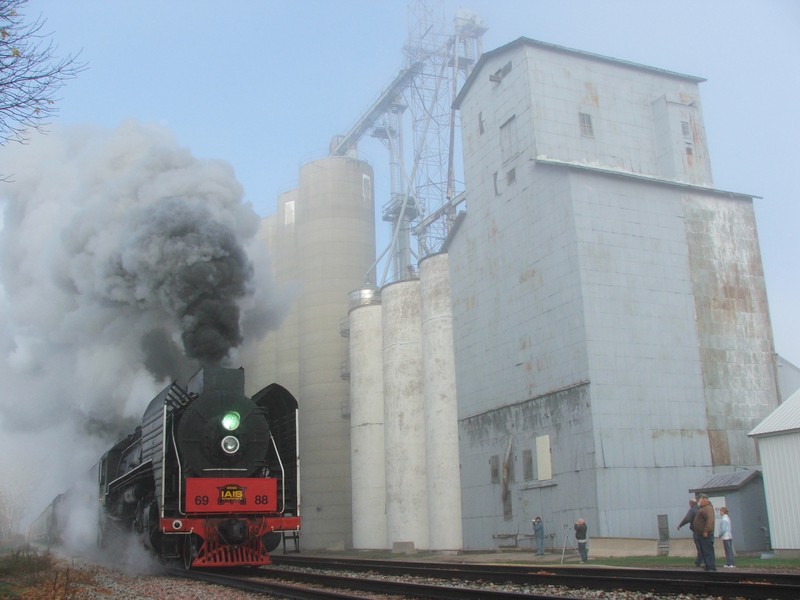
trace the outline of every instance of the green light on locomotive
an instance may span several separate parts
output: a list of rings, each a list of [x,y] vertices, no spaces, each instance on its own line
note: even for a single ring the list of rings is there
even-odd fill
[[[241,418],[239,413],[234,411],[226,413],[223,417],[221,423],[224,429],[228,431],[234,431],[238,428],[240,424]]]

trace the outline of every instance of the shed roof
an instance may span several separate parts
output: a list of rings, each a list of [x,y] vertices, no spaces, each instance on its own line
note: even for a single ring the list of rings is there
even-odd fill
[[[760,470],[738,470],[732,472],[716,474],[705,480],[699,487],[688,490],[693,493],[704,493],[728,491],[732,491],[740,489],[753,480],[762,476]]]
[[[800,390],[798,390],[784,401],[753,429],[747,435],[755,437],[773,435],[797,431],[800,431]]]

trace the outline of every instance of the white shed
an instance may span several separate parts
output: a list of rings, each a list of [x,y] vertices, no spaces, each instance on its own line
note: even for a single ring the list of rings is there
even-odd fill
[[[800,522],[797,516],[797,500],[800,496],[800,405],[800,389],[782,403],[748,434],[757,440],[762,467],[772,548],[777,552],[794,554],[800,552]]]

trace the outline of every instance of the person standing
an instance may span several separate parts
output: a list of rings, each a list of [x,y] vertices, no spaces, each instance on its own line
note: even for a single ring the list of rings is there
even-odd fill
[[[689,528],[692,532],[692,537],[696,550],[695,567],[703,567],[703,560],[698,533],[694,531],[693,520],[699,509],[698,503],[696,499],[693,498],[689,500],[689,508],[683,519],[677,526],[677,530],[680,530],[684,525],[688,524]]]
[[[581,563],[585,563],[588,562],[588,541],[587,526],[585,520],[581,518],[579,518],[574,525],[576,541],[578,546],[578,550],[580,555]]]
[[[536,516],[532,522],[537,551],[536,554],[538,556],[544,556],[544,530],[543,523],[540,517]]]
[[[726,562],[725,568],[735,568],[733,546],[733,539],[731,523],[729,516],[727,507],[721,507],[720,510],[721,519],[720,528],[720,538],[722,539]]]
[[[700,547],[706,571],[716,571],[714,543],[714,528],[715,520],[713,507],[706,494],[700,494],[698,498],[699,508],[693,520],[693,527],[695,532],[699,534]]]

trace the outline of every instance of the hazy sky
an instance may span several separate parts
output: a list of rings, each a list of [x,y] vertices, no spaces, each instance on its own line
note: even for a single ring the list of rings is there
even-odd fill
[[[88,428],[97,433],[116,417],[138,418],[147,400],[163,387],[152,367],[169,365],[169,357],[153,355],[153,347],[163,348],[183,310],[179,286],[171,297],[162,285],[148,285],[163,273],[181,273],[152,251],[169,231],[208,225],[182,252],[216,254],[205,242],[217,240],[222,248],[251,240],[258,217],[273,214],[277,194],[295,187],[300,165],[325,155],[332,137],[347,132],[403,65],[409,13],[407,0],[31,0],[26,9],[30,18],[40,13],[61,54],[80,52],[89,69],[64,87],[51,134],[26,146],[0,148],[0,169],[14,172],[16,181],[4,190],[16,208],[6,214],[2,261],[5,289],[0,288],[0,377],[5,385],[0,400],[0,426],[12,421],[19,431],[4,430],[0,438],[0,454],[17,453],[16,474],[3,473],[7,480],[48,485],[36,497],[37,510],[66,486],[75,468],[86,468],[109,444],[85,434]],[[795,114],[800,85],[795,63],[800,56],[800,3],[793,0],[713,1],[445,0],[448,22],[460,7],[480,15],[488,29],[482,44],[489,51],[522,36],[708,79],[700,88],[715,184],[720,189],[760,196],[755,205],[777,352],[800,367],[800,328],[796,308],[800,290],[797,243],[800,213],[792,182],[800,172],[800,121]],[[287,303],[270,281],[257,278],[230,289],[241,303],[248,331],[276,321]],[[386,151],[377,141],[360,144],[361,156],[375,165],[377,202],[388,189]],[[56,438],[70,440],[72,451],[53,455]],[[253,253],[256,273],[268,272],[263,257]],[[59,358],[42,370],[48,353]],[[152,278],[125,277],[142,271]],[[159,209],[164,218],[150,218]]]
[[[41,13],[61,52],[79,52],[90,68],[65,88],[56,123],[116,127],[128,118],[171,128],[178,143],[200,158],[222,159],[232,165],[248,201],[262,217],[273,212],[276,195],[295,186],[299,165],[324,155],[333,135],[347,131],[403,64],[402,48],[408,36],[408,2],[404,0],[113,0],[30,0],[28,14]],[[800,125],[795,106],[800,94],[800,81],[795,64],[800,55],[800,3],[790,0],[714,1],[570,0],[446,0],[448,19],[461,7],[480,15],[488,29],[482,43],[488,51],[523,36],[708,79],[700,88],[715,185],[721,189],[761,196],[755,204],[777,351],[800,366],[800,328],[796,308],[800,290],[798,239],[800,211],[792,183],[800,172]],[[362,145],[362,156],[379,166],[388,161],[381,145]]]

